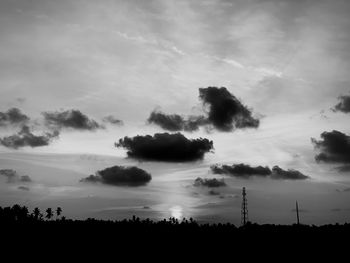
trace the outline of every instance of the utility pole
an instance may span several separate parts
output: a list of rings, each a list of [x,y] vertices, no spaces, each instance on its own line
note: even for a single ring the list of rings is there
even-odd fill
[[[246,195],[246,191],[245,187],[243,187],[242,192],[242,198],[241,215],[241,225],[245,226],[248,221],[248,205]]]
[[[300,224],[299,215],[298,203],[296,200],[296,211],[297,221],[297,225],[299,225]]]

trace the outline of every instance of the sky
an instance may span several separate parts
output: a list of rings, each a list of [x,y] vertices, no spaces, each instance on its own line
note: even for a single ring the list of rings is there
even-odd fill
[[[247,189],[250,221],[262,223],[295,223],[294,205],[297,199],[301,210],[301,220],[306,223],[322,224],[348,221],[350,214],[350,168],[350,136],[349,116],[350,66],[350,2],[345,0],[176,0],[125,1],[117,0],[0,0],[0,151],[0,170],[9,169],[16,171],[10,182],[8,173],[2,172],[0,179],[0,205],[10,205],[17,202],[33,207],[62,206],[64,214],[72,218],[98,217],[107,219],[130,217],[134,214],[157,219],[172,216],[180,218],[184,216],[207,222],[229,221],[240,224],[241,189],[244,185]],[[115,147],[115,143],[126,136],[151,135],[165,132],[172,134],[179,132],[189,139],[206,138],[214,143],[212,149],[196,160],[147,160],[127,155],[127,147]],[[136,166],[152,175],[152,180],[145,185],[136,187],[111,185],[100,176],[96,184],[79,180],[114,165]],[[305,179],[276,178],[276,172],[268,176],[239,176],[226,171],[216,175],[210,167],[214,165],[233,165],[241,163],[251,166],[278,166],[285,170],[294,169],[309,178]],[[225,87],[236,108],[229,123],[233,128],[224,129],[210,117],[214,107],[210,97],[200,97],[201,92],[209,92],[208,87]],[[151,112],[161,113],[163,117],[174,113],[186,119],[190,116],[203,116],[206,122],[194,130],[166,130],[160,121],[148,122]],[[224,180],[226,187],[193,186],[196,177]],[[238,127],[236,117],[259,121],[256,127]],[[16,121],[9,113],[9,109],[18,109],[25,117]],[[14,144],[14,134],[32,143]],[[342,147],[330,140],[331,136],[344,138]],[[31,182],[21,181],[23,175],[29,175]],[[341,132],[322,137],[323,132]],[[322,151],[328,158],[316,158]],[[312,142],[311,137],[320,143]]]

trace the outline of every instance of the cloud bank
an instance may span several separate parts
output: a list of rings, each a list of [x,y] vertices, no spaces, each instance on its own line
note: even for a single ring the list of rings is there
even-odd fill
[[[336,130],[334,130],[330,132],[323,132],[321,135],[321,140],[317,140],[313,138],[311,140],[315,147],[317,149],[321,152],[315,156],[316,162],[337,163],[350,163],[350,136]]]
[[[215,174],[227,174],[232,175],[238,177],[248,177],[253,175],[260,176],[267,176],[271,175],[272,172],[270,168],[261,166],[253,167],[249,165],[241,163],[242,164],[224,165],[217,165],[217,164],[210,167],[212,172]]]
[[[47,132],[42,135],[37,135],[33,134],[28,126],[24,125],[18,133],[13,135],[7,136],[0,138],[0,144],[8,148],[16,149],[28,146],[33,148],[36,147],[46,146],[50,144],[51,143],[53,139],[57,138],[59,136],[59,132],[58,131],[54,131],[50,133]]]
[[[213,142],[205,138],[193,139],[188,139],[180,133],[171,134],[167,133],[157,133],[152,136],[148,135],[143,136],[139,135],[134,137],[125,137],[119,140],[119,142],[115,144],[117,147],[121,147],[127,149],[127,155],[133,158],[143,160],[175,162],[186,162],[199,160],[203,159],[205,153],[206,153],[213,149]]]
[[[224,87],[219,88],[215,87],[199,88],[199,98],[202,102],[205,109],[207,109],[206,116],[190,116],[186,117],[176,114],[166,114],[160,111],[153,111],[148,119],[148,123],[153,123],[168,131],[190,131],[190,132],[198,130],[202,126],[206,126],[210,125],[218,130],[228,132],[235,129],[250,128],[257,128],[261,122],[252,116],[252,111],[244,105],[232,94]]]
[[[337,112],[338,111],[345,113],[350,113],[350,96],[341,96],[338,98],[339,102],[339,103],[334,106],[333,111]]]
[[[274,166],[272,169],[272,171],[271,178],[276,179],[282,179],[297,180],[301,180],[308,179],[309,177],[294,169],[290,169],[286,170],[283,169],[278,166]]]
[[[50,112],[44,112],[42,113],[44,117],[45,122],[48,127],[52,127],[56,129],[60,129],[67,128],[79,130],[87,130],[92,131],[97,129],[101,129],[104,127],[95,121],[96,120],[91,119],[80,111],[75,109],[70,110]]]
[[[17,172],[15,170],[11,169],[1,169],[0,171],[0,175],[6,177],[8,183],[20,182],[27,183],[32,182],[31,178],[27,175],[19,176]]]
[[[204,179],[200,177],[196,178],[193,185],[197,187],[201,186],[205,186],[210,188],[217,187],[222,187],[227,185],[223,179],[219,180],[215,178],[209,179]]]
[[[274,179],[300,180],[307,179],[310,177],[305,175],[298,171],[293,169],[284,170],[278,166],[274,166],[271,170],[268,166],[265,167],[261,166],[253,167],[249,165],[241,163],[242,164],[224,165],[219,165],[217,164],[210,167],[211,171],[215,174],[223,174],[241,178],[245,178],[247,179],[253,177],[262,177]]]
[[[199,88],[199,97],[202,101],[204,105],[209,105],[208,119],[213,125],[216,129],[223,131],[231,131],[236,128],[257,128],[259,125],[259,120],[252,117],[252,111],[242,104],[240,100],[238,99],[232,94],[224,87],[219,88],[215,87],[210,87],[206,88]]]
[[[7,178],[7,182],[13,182],[16,180],[14,179],[18,177],[18,176],[16,171],[12,169],[1,169],[0,171],[0,175],[1,175]]]
[[[202,116],[190,116],[186,118],[182,117],[181,115],[175,114],[166,114],[160,111],[159,111],[154,110],[151,114],[147,121],[149,122],[147,123],[153,123],[159,126],[165,130],[172,131],[190,131],[190,132],[198,130],[200,126],[202,126],[208,123],[206,117]]]
[[[137,167],[133,166],[126,167],[124,166],[113,166],[97,172],[96,175],[91,175],[88,177],[81,179],[82,182],[88,182],[95,183],[100,182],[104,184],[120,186],[139,186],[146,185],[152,179],[151,175],[147,172]]]
[[[27,123],[30,119],[28,116],[21,112],[21,110],[17,108],[12,108],[4,112],[0,112],[0,126],[17,125],[19,125]]]

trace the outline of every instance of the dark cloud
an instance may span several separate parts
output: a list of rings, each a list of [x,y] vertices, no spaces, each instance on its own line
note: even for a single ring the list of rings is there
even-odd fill
[[[128,150],[127,155],[130,157],[143,160],[163,161],[172,162],[185,162],[203,159],[205,153],[206,153],[213,149],[213,142],[205,138],[193,139],[188,139],[180,133],[171,134],[167,133],[157,133],[152,136],[148,135],[143,136],[139,135],[131,138],[129,137],[125,137],[119,140],[119,142],[115,144],[118,147],[122,147]]]
[[[96,175],[91,175],[88,177],[81,180],[83,182],[91,182],[93,183],[100,182],[104,184],[120,186],[141,186],[147,184],[152,179],[151,175],[147,172],[137,167],[132,166],[128,167],[120,166],[113,166],[97,172]]]
[[[82,182],[90,182],[92,183],[101,182],[101,177],[98,175],[89,175],[89,176],[80,180]]]
[[[61,111],[51,112],[44,112],[42,113],[44,117],[46,123],[49,127],[53,127],[56,129],[68,128],[80,130],[92,130],[101,129],[104,127],[98,123],[94,120],[89,118],[79,110],[72,109],[72,110]]]
[[[334,106],[333,111],[339,111],[345,113],[350,113],[350,96],[341,96],[338,98],[339,102],[339,103]]]
[[[224,165],[214,165],[210,167],[212,172],[215,174],[224,174],[236,177],[245,178],[250,178],[254,176],[264,177],[268,177],[274,179],[284,179],[293,180],[304,179],[308,179],[309,177],[294,169],[284,170],[278,166],[274,166],[271,170],[268,166],[265,167],[261,166],[253,167],[249,165],[241,163],[242,164]]]
[[[208,123],[207,118],[203,116],[190,116],[186,119],[180,115],[176,114],[166,114],[156,110],[154,110],[151,114],[147,121],[149,122],[147,123],[153,123],[157,125],[158,125],[165,130],[172,131],[195,131],[199,129],[199,127]]]
[[[339,172],[342,173],[345,173],[350,172],[350,165],[344,165],[342,166],[334,168]]]
[[[24,125],[18,133],[13,135],[0,138],[0,144],[8,148],[16,149],[27,146],[34,147],[46,146],[50,144],[53,139],[58,137],[59,136],[59,132],[58,131],[54,131],[51,133],[45,133],[42,135],[35,135],[31,132],[29,127],[25,125]]]
[[[334,130],[330,132],[323,132],[321,135],[321,140],[317,141],[316,139],[312,138],[311,140],[315,147],[317,149],[321,152],[315,156],[316,161],[320,162],[335,163],[350,163],[350,136],[338,131]]]
[[[0,171],[0,175],[4,176],[8,179],[7,180],[8,183],[21,182],[27,183],[28,182],[32,182],[31,178],[28,175],[20,176],[18,174],[15,170],[11,169],[1,169]]]
[[[184,122],[184,120],[182,116],[176,114],[168,115],[158,111],[153,111],[147,121],[150,123],[153,123],[158,125],[162,128],[166,130],[173,131],[179,131],[183,130]]]
[[[259,120],[254,118],[252,115],[252,111],[242,104],[241,101],[232,94],[224,87],[219,88],[217,87],[210,87],[206,88],[199,88],[199,97],[202,101],[204,105],[209,105],[208,119],[213,126],[217,129],[223,131],[231,131],[236,128],[257,128],[259,125]]]
[[[253,167],[249,165],[241,163],[242,164],[224,165],[214,165],[210,167],[213,173],[216,174],[225,174],[232,175],[238,177],[260,176],[269,176],[273,173],[272,172],[270,168],[261,166]]]
[[[18,188],[19,190],[28,191],[30,190],[30,188],[26,186],[19,186]]]
[[[115,125],[122,125],[124,124],[123,121],[111,115],[107,115],[109,116],[106,116],[103,118],[103,122],[108,123]]]
[[[0,126],[15,125],[25,124],[25,123],[29,121],[30,118],[26,115],[22,113],[20,109],[16,108],[12,108],[5,112],[0,112]]]
[[[257,128],[259,125],[259,119],[254,118],[252,115],[252,111],[244,105],[224,87],[219,88],[215,87],[199,88],[199,97],[204,106],[208,108],[207,116],[190,116],[186,117],[176,114],[166,114],[156,110],[153,111],[148,119],[148,123],[152,123],[158,125],[162,128],[169,131],[196,131],[202,126],[212,126],[221,131],[232,131],[233,129],[246,128]]]
[[[345,188],[343,189],[336,189],[337,192],[350,192],[350,188]]]
[[[23,175],[25,176],[21,176],[20,179],[21,182],[32,182],[31,178],[27,175]]]
[[[292,169],[284,170],[278,166],[274,166],[272,169],[272,173],[271,178],[276,179],[283,179],[296,180],[300,180],[307,179],[310,177],[303,174],[299,171]]]
[[[215,178],[209,179],[204,179],[199,177],[197,178],[196,178],[193,185],[197,187],[200,186],[204,186],[212,188],[213,187],[219,187],[226,186],[226,184],[224,180],[223,179],[219,180]]]
[[[0,175],[1,175],[7,178],[7,181],[8,183],[15,182],[18,177],[17,172],[15,170],[11,169],[1,169],[0,171]]]
[[[190,117],[189,115],[185,121],[184,126],[184,130],[187,131],[194,131],[198,130],[200,126],[204,126],[208,124],[210,124],[209,123],[208,119],[204,116],[202,116],[190,115]]]
[[[207,192],[209,193],[207,194],[216,196],[220,195],[220,192],[214,191],[215,190],[211,190]],[[222,196],[219,197],[224,198],[224,196],[220,197]]]

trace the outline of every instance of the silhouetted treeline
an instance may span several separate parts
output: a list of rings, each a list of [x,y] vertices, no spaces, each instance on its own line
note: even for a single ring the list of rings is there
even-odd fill
[[[130,219],[118,220],[101,220],[92,218],[88,218],[84,220],[76,220],[68,219],[64,216],[61,216],[62,210],[59,206],[55,209],[49,208],[42,212],[39,208],[34,208],[32,212],[25,206],[21,206],[17,204],[10,207],[0,207],[0,224],[33,224],[47,226],[72,226],[76,227],[80,226],[99,227],[119,228],[123,231],[130,228],[134,231],[141,230],[162,230],[187,231],[224,232],[256,231],[261,232],[281,231],[285,232],[298,230],[299,231],[313,232],[336,231],[350,231],[350,223],[341,224],[332,224],[319,226],[311,225],[281,225],[267,224],[261,225],[249,222],[244,226],[236,226],[230,223],[225,223],[201,224],[191,218],[179,220],[175,218],[164,219],[159,221],[154,221],[148,218],[144,219],[134,216]]]
[[[5,223],[26,223],[43,222],[45,218],[49,220],[53,219],[56,214],[56,220],[58,220],[62,212],[62,208],[58,207],[57,207],[55,211],[51,208],[47,208],[44,214],[39,208],[35,207],[31,213],[28,208],[25,206],[21,206],[17,204],[16,204],[11,207],[0,207],[0,221],[2,224]],[[65,220],[65,217],[62,217],[61,220]]]
[[[324,248],[347,246],[342,240],[347,240],[350,233],[350,223],[318,226],[311,225],[262,225],[251,223],[238,227],[230,223],[200,224],[191,218],[180,220],[173,218],[156,221],[149,219],[142,219],[135,216],[129,219],[119,220],[99,220],[91,218],[84,220],[74,220],[65,218],[60,207],[55,209],[47,208],[44,212],[35,207],[32,212],[25,206],[15,205],[11,207],[0,207],[0,213],[1,241],[5,242],[5,247],[14,250],[19,249],[18,244],[21,244],[20,249],[24,249],[30,252],[34,249],[49,251],[53,253],[61,252],[56,255],[72,253],[89,257],[93,254],[100,256],[112,255],[117,258],[127,252],[129,257],[135,256],[142,257],[144,253],[152,256],[161,251],[167,251],[173,253],[187,253],[204,258],[224,258],[232,252],[249,251],[281,252],[293,254],[310,251],[311,247]]]

